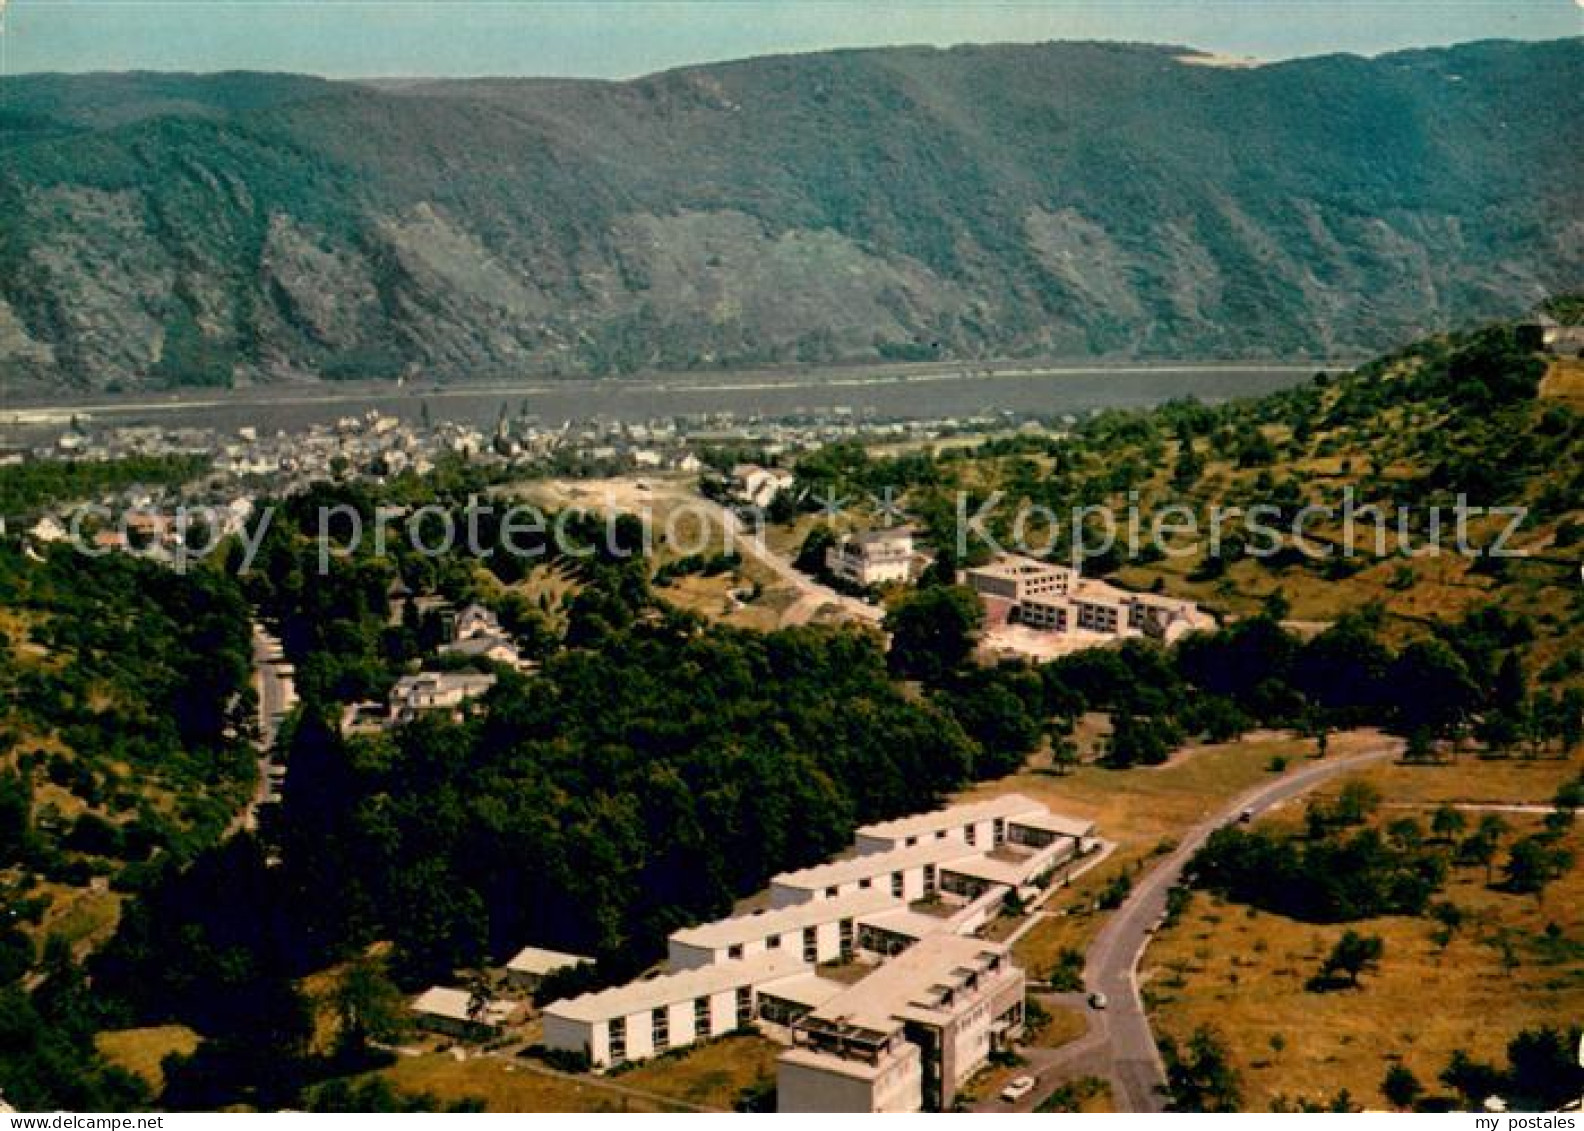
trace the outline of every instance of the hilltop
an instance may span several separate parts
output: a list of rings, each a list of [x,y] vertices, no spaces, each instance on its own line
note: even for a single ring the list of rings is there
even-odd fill
[[[285,75],[35,75],[2,79],[0,190],[0,379],[32,391],[356,377],[609,373],[751,364],[1036,355],[1208,358],[1358,355],[1471,319],[1511,315],[1584,279],[1576,187],[1584,40],[1532,44],[1489,42],[1370,58],[1330,56],[1255,67],[1194,66],[1187,48],[1081,44],[846,51],[688,68],[627,82],[490,80],[348,83]]]

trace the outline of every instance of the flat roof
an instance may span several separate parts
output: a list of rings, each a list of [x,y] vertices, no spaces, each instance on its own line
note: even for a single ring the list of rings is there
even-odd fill
[[[474,1018],[470,1017],[468,1007],[472,999],[470,991],[451,987],[433,986],[423,992],[410,1004],[413,1012],[465,1022],[475,1022]],[[514,1004],[508,1001],[490,1000],[485,1005],[482,1015],[477,1019],[478,1023],[495,1026],[504,1025],[516,1010]]]
[[[564,968],[585,964],[593,964],[595,960],[590,957],[527,945],[506,964],[506,970],[534,975],[545,975]]]
[[[855,534],[851,534],[842,539],[842,542],[859,545],[872,545],[903,541],[911,541],[913,537],[913,531],[908,528],[892,528],[883,530],[871,531]]]
[[[1037,857],[1016,861],[995,858],[987,854],[970,859],[955,861],[943,867],[943,871],[949,871],[962,875],[984,880],[990,883],[1012,887],[1018,887],[1028,882],[1030,866]]]
[[[857,1079],[873,1080],[883,1071],[888,1070],[893,1062],[891,1058],[882,1058],[874,1063],[855,1058],[845,1058],[832,1053],[819,1051],[805,1046],[796,1046],[782,1053],[778,1060],[783,1063],[830,1072]],[[907,1043],[906,1048],[917,1048]]]
[[[889,889],[870,889],[850,893],[831,899],[822,899],[796,904],[783,908],[730,917],[673,932],[670,939],[682,944],[712,949],[750,942],[773,934],[795,931],[897,905],[901,901],[890,894]]]
[[[951,933],[953,917],[939,917],[915,911],[908,907],[898,907],[893,909],[864,916],[859,923],[918,940],[941,933]]]
[[[1095,821],[1062,815],[1043,810],[1037,813],[1019,815],[1009,819],[1008,824],[1016,825],[1065,836],[1082,837],[1092,834],[1095,827]]]
[[[1045,811],[1044,806],[1021,794],[1011,793],[976,802],[970,802],[861,827],[857,831],[857,835],[881,838],[904,838],[908,836],[924,835],[974,822],[1011,817]]]
[[[1134,595],[1103,584],[1084,581],[1072,592],[1071,599],[1075,604],[1080,603],[1120,608]]]
[[[965,572],[976,575],[1015,579],[1041,575],[1072,574],[1078,572],[1069,566],[1021,556],[1008,555],[994,560],[987,564],[968,568]]]
[[[745,959],[717,962],[693,969],[659,975],[655,977],[553,1003],[544,1009],[544,1015],[577,1021],[595,1022],[628,1015],[744,986],[755,986],[811,971],[811,965],[792,954],[774,952]]]
[[[816,1009],[847,990],[850,985],[813,973],[808,973],[777,980],[774,985],[761,990],[764,994],[812,1009]]]
[[[930,863],[939,863],[962,856],[974,854],[980,850],[957,839],[933,840],[918,845],[859,855],[772,877],[771,883],[798,888],[817,889],[848,883]]]
[[[1007,958],[1009,950],[1004,945],[970,937],[935,935],[922,940],[881,965],[874,973],[825,1003],[810,1015],[815,1021],[861,1028],[882,1034],[896,1030],[905,1011],[910,1016],[934,1008],[925,1004],[932,991],[945,984],[956,985],[964,974],[979,967],[987,956]]]

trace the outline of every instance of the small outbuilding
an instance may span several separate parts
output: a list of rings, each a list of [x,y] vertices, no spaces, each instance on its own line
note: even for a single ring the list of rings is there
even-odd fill
[[[478,999],[465,989],[435,986],[426,990],[413,1001],[411,1008],[420,1027],[461,1039],[482,1040],[496,1036],[508,1025],[518,1019],[522,1009],[517,1003],[499,999]]]
[[[507,983],[516,988],[531,991],[537,989],[546,977],[562,970],[584,965],[593,965],[594,959],[585,956],[532,946],[526,946],[505,965]]]

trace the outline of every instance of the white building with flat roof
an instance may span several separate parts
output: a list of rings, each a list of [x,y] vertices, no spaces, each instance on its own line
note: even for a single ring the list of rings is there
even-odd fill
[[[1152,593],[1134,593],[1100,580],[1083,578],[1076,568],[1015,555],[1001,555],[988,564],[963,571],[959,578],[980,596],[993,619],[1060,634],[1086,634],[1112,638],[1147,635],[1171,642],[1190,630],[1213,627],[1214,621],[1193,602]]]
[[[988,1055],[989,1042],[1021,1025],[1022,979],[1001,948],[970,936],[999,911],[1008,892],[1025,891],[1093,845],[1093,823],[1055,814],[1023,795],[1009,794],[862,827],[851,856],[772,878],[769,908],[675,931],[669,939],[668,971],[627,985],[557,1002],[543,1010],[546,1046],[586,1054],[596,1070],[646,1058],[761,1021],[772,1036],[811,1030],[784,1059],[782,1078],[793,1096],[785,1110],[914,1110],[949,1102],[957,1084]],[[866,1053],[829,1040],[832,1013],[863,1006],[876,1031],[855,1041]],[[833,961],[875,967],[855,987],[821,974],[819,966]]]
[[[391,690],[389,702],[391,720],[405,723],[425,711],[443,711],[458,712],[464,703],[484,695],[496,684],[496,676],[486,674],[438,672],[422,672],[400,678]]]
[[[532,946],[522,948],[505,966],[506,981],[515,987],[531,990],[537,987],[545,977],[565,969],[594,964],[594,958]]]
[[[514,1002],[495,999],[478,999],[468,990],[452,987],[432,986],[414,999],[410,1007],[421,1027],[461,1038],[480,1039],[495,1035],[517,1018],[521,1008]]]
[[[825,567],[835,576],[856,585],[865,587],[893,582],[907,582],[911,577],[915,554],[912,532],[906,529],[893,529],[849,535],[826,550]]]
[[[811,900],[728,918],[673,932],[668,941],[668,961],[671,969],[690,969],[716,962],[752,957],[779,951],[801,956],[804,961],[818,964],[850,957],[855,947],[857,918],[898,904],[888,890],[871,888],[828,899]]]
[[[812,973],[812,966],[802,961],[797,953],[769,953],[750,959],[727,961],[658,976],[551,1004],[543,1012],[544,1042],[548,1048],[586,1054],[592,1067],[601,1068],[644,1059],[753,1024],[758,1012],[758,993],[787,979]]]
[[[929,838],[912,846],[881,852],[864,853],[797,871],[779,874],[771,879],[770,893],[772,907],[781,908],[813,900],[829,899],[872,890],[886,892],[898,900],[909,901],[922,898],[935,890],[937,870],[943,862],[983,851],[947,835]]]
[[[1025,979],[1004,944],[940,934],[925,939],[879,967],[874,973],[800,1018],[792,1028],[793,1047],[777,1060],[778,1111],[791,1113],[940,1111],[949,1108],[961,1084],[987,1062],[992,1049],[1010,1044],[1023,1030]]]
[[[1079,571],[1074,568],[1019,555],[1002,554],[985,565],[970,568],[962,572],[962,582],[982,596],[1018,604],[1032,597],[1064,597],[1079,582]]]
[[[1003,840],[1006,819],[1023,815],[1035,815],[1048,812],[1044,806],[1020,794],[1013,793],[860,827],[856,832],[855,843],[861,854],[892,851],[932,841],[952,841],[985,850]]]

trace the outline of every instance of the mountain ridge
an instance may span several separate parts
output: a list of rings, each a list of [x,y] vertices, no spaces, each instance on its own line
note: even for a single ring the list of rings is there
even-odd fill
[[[0,376],[12,389],[101,389],[326,377],[580,375],[786,363],[1004,356],[1239,358],[1367,352],[1464,319],[1512,315],[1584,281],[1584,213],[1576,178],[1584,39],[1532,44],[1498,41],[1377,56],[1323,56],[1239,69],[1181,63],[1189,48],[1088,43],[848,50],[685,67],[634,80],[490,79],[339,81],[281,74],[22,76],[0,80],[0,129],[10,158],[1,173]]]

